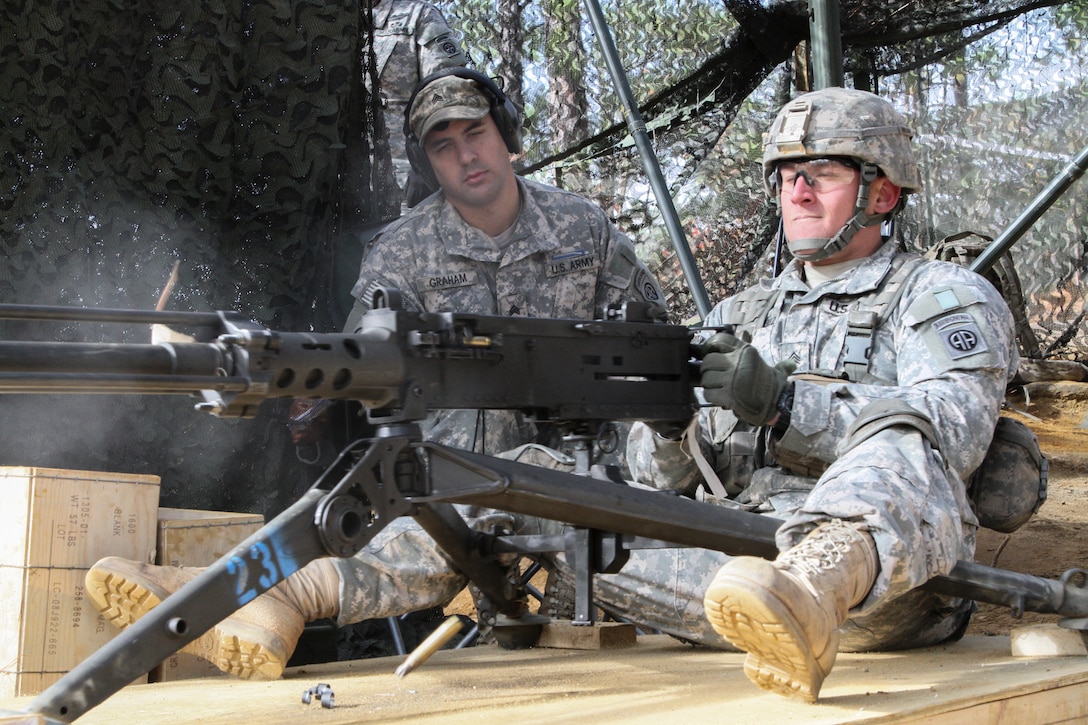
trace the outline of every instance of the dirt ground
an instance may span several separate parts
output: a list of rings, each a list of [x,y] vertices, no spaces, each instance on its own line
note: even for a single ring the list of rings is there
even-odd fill
[[[985,530],[979,532],[976,561],[982,564],[1055,579],[1072,567],[1088,567],[1088,426],[1088,400],[1088,383],[1057,382],[1053,383],[1031,383],[1014,396],[1010,396],[1008,414],[1025,422],[1039,437],[1041,447],[1049,462],[1048,497],[1034,518],[1013,534],[1007,535]],[[968,634],[1003,635],[1013,626],[1056,621],[1057,616],[1026,612],[1021,620],[1013,619],[1006,607],[981,604],[968,630]]]
[[[1006,414],[1024,421],[1036,434],[1049,463],[1048,497],[1034,518],[1013,534],[1007,535],[984,529],[979,531],[976,561],[984,565],[1055,579],[1069,568],[1088,567],[1088,426],[1088,399],[1088,382],[1030,383],[1008,398]],[[1018,621],[1007,607],[982,603],[973,618],[967,633],[973,635],[1008,635],[1011,627],[1059,620],[1057,616],[1027,612]],[[475,609],[466,590],[446,608],[446,612],[475,616]],[[542,590],[544,586],[543,574],[539,574],[532,583]]]

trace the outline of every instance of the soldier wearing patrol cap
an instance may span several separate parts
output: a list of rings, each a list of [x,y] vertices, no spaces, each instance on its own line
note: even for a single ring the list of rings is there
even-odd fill
[[[747,654],[744,673],[762,688],[815,701],[839,649],[870,650],[930,645],[961,636],[974,605],[917,589],[926,581],[973,557],[977,522],[963,484],[984,458],[1018,357],[1011,313],[993,286],[965,268],[901,251],[891,225],[907,194],[921,187],[909,129],[890,103],[867,92],[831,87],[797,97],[782,109],[764,138],[763,171],[767,192],[780,208],[784,238],[794,258],[781,274],[718,304],[704,322],[709,326],[733,325],[733,333],[717,333],[705,343],[701,384],[708,403],[683,436],[636,425],[627,448],[632,470],[641,481],[781,517],[777,560],[725,556],[716,571],[706,565],[704,612],[714,630]]]
[[[521,150],[519,112],[494,81],[476,70],[451,67],[422,80],[413,95],[404,118],[408,156],[415,170],[435,183],[440,190],[382,232],[367,255],[353,293],[358,301],[344,328],[350,332],[370,303],[375,290],[381,287],[400,289],[407,308],[429,311],[455,311],[499,315],[593,319],[610,303],[638,300],[664,306],[663,296],[654,277],[636,255],[633,245],[608,219],[601,209],[581,196],[516,176],[510,157]],[[436,427],[424,434],[461,448],[497,454],[533,439],[532,427],[519,415],[506,411],[462,411],[435,417]]]
[[[520,125],[516,109],[492,80],[471,69],[450,68],[422,80],[407,107],[405,130],[412,167],[435,181],[441,189],[382,231],[366,256],[354,292],[357,302],[345,329],[352,333],[379,288],[400,290],[405,309],[426,311],[594,319],[611,303],[647,301],[663,307],[663,297],[655,279],[637,257],[632,243],[610,222],[601,209],[580,196],[515,176],[510,157],[520,149]],[[318,558],[254,600],[185,649],[236,676],[257,679],[279,678],[307,622],[332,616],[342,625],[444,605],[466,586],[467,578],[411,516],[390,521],[356,556],[344,559]],[[453,410],[434,414],[421,426],[426,439],[491,455],[516,450],[512,456],[544,456],[535,462],[573,467],[573,458],[542,447],[520,447],[537,439],[536,426],[515,411]],[[111,557],[98,562],[87,574],[89,599],[117,625],[126,626],[194,577],[199,570],[156,566]],[[559,533],[561,524],[489,510],[461,510],[470,525],[489,532],[501,528],[526,534]]]

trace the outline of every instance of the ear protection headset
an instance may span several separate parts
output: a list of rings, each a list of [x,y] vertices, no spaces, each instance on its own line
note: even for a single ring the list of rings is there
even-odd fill
[[[515,154],[521,152],[520,121],[519,114],[515,106],[493,80],[480,72],[464,67],[456,66],[443,69],[422,79],[413,92],[405,109],[404,133],[406,141],[406,155],[414,171],[434,190],[439,186],[421,140],[414,137],[409,120],[416,99],[419,93],[432,83],[444,77],[454,76],[473,81],[489,99],[491,116],[510,153]]]

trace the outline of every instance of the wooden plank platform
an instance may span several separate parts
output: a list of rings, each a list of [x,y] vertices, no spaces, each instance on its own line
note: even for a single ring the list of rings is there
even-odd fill
[[[665,636],[640,636],[635,647],[600,651],[545,649],[509,651],[490,646],[438,652],[417,670],[400,679],[393,673],[402,656],[293,668],[276,682],[251,682],[222,678],[130,685],[76,722],[87,725],[130,723],[225,725],[283,723],[328,725],[375,722],[458,723],[487,721],[558,722],[583,718],[596,723],[727,722],[740,725],[862,723],[993,724],[1034,725],[1088,721],[1088,656],[1013,658],[1008,637],[970,637],[952,645],[897,653],[842,654],[816,705],[786,699],[754,688],[743,675],[743,655],[693,648]],[[329,683],[335,694],[334,708],[322,708],[317,699],[303,705],[302,694],[319,683]],[[0,701],[0,711],[26,708],[32,697]]]

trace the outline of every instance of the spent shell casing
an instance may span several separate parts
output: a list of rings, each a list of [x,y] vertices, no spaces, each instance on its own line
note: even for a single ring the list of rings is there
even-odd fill
[[[418,667],[452,638],[463,626],[460,618],[452,614],[418,646],[412,651],[404,662],[396,668],[395,673],[398,677],[403,677]]]

